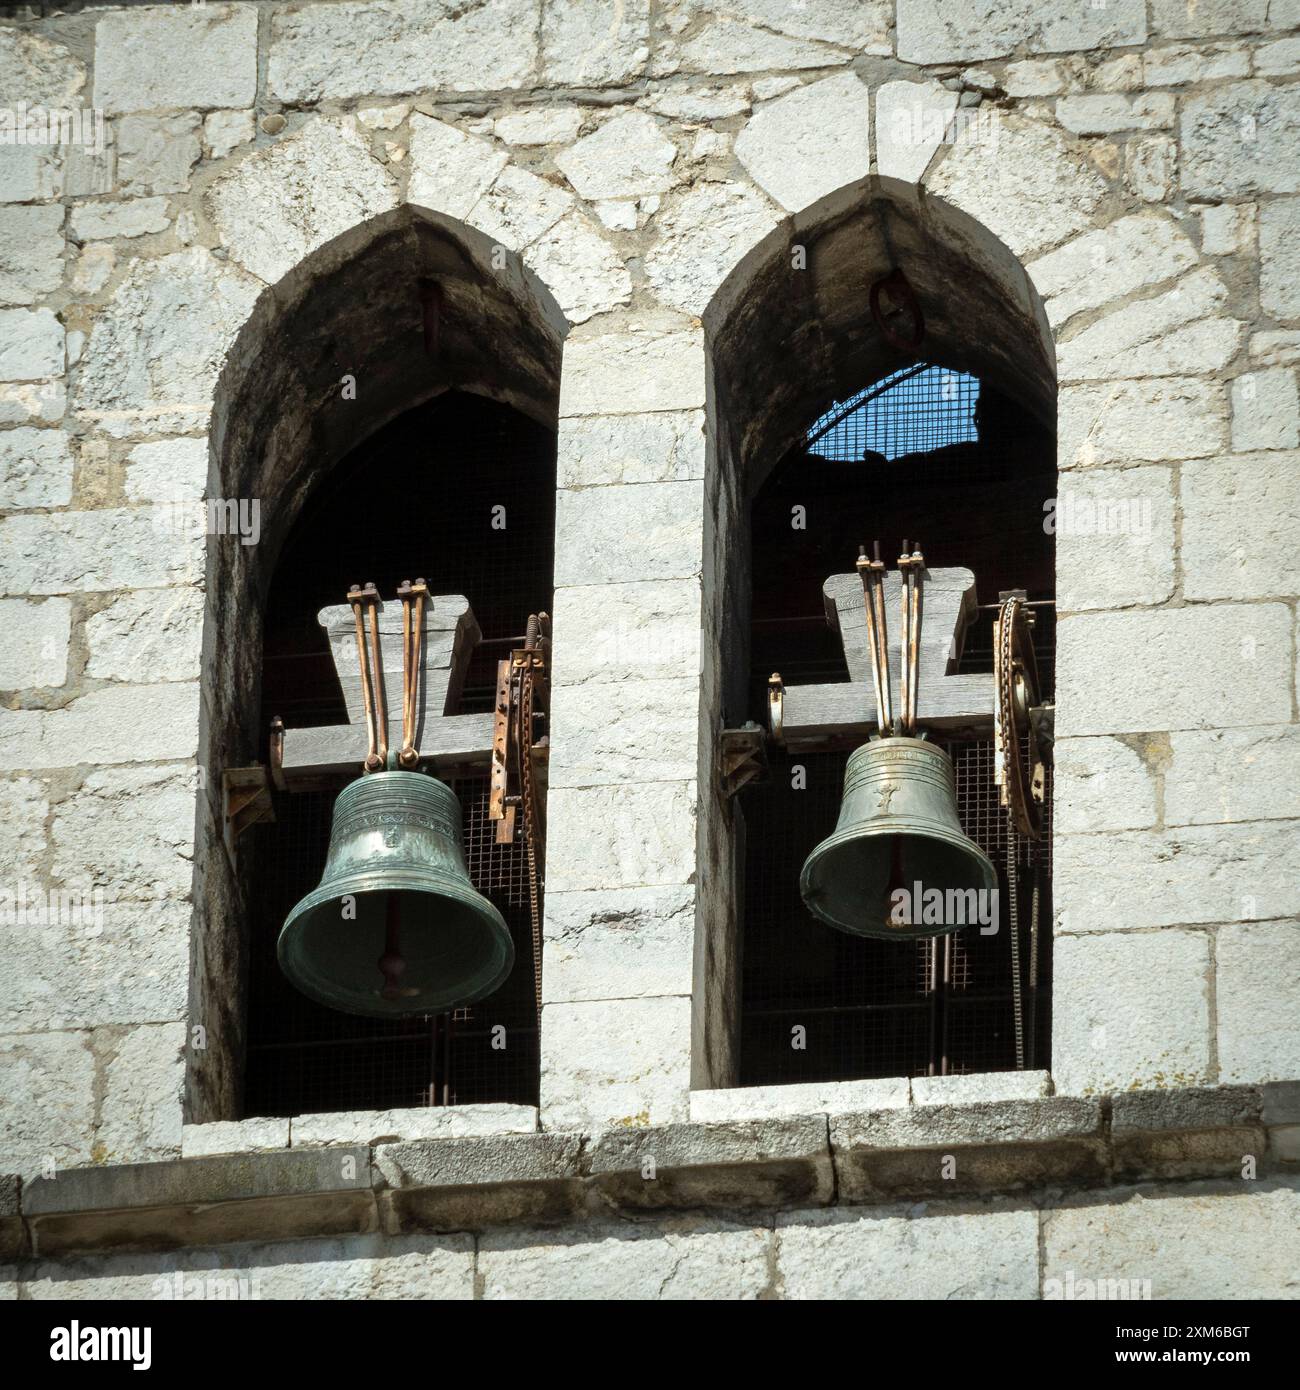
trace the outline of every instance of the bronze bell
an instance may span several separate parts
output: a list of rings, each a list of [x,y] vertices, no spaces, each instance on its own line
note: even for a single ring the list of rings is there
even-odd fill
[[[990,900],[970,894],[995,891],[998,877],[989,858],[962,830],[956,810],[955,775],[950,757],[936,745],[920,738],[890,737],[873,740],[855,750],[848,759],[841,807],[836,829],[809,854],[801,873],[800,888],[805,905],[822,921],[851,934],[877,938],[908,939],[942,935],[974,920],[987,921]],[[943,903],[942,921],[922,906]]]
[[[365,776],[345,787],[336,800],[326,865],[320,885],[294,906],[279,935],[278,956],[283,972],[300,991],[328,1007],[371,1017],[398,1017],[442,1012],[492,994],[506,979],[515,959],[512,939],[501,913],[470,884],[462,850],[460,802],[450,788],[432,776],[410,771],[384,771]]]

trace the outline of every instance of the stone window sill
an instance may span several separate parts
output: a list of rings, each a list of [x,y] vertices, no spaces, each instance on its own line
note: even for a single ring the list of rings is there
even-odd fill
[[[533,1133],[539,1128],[537,1107],[508,1104],[481,1104],[443,1107],[418,1107],[381,1111],[337,1112],[183,1125],[181,1158],[327,1147],[343,1145],[372,1147],[385,1144],[437,1139],[459,1139]]]

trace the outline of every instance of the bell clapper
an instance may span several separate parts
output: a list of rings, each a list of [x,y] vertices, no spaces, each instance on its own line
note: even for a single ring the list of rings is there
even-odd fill
[[[398,982],[406,967],[406,962],[400,951],[400,902],[398,893],[390,892],[387,896],[385,950],[378,960],[377,965],[385,980],[385,985],[381,993],[385,999],[395,999],[403,997],[404,992],[398,987]]]

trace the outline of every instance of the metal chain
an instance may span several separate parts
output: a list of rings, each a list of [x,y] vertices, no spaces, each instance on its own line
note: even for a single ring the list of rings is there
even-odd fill
[[[1008,887],[1008,915],[1010,939],[1012,974],[1012,995],[1016,1064],[1018,1070],[1024,1069],[1025,1063],[1022,984],[1020,957],[1018,887],[1018,832],[1009,819],[1006,864]]]
[[[534,673],[530,654],[524,669],[521,685],[521,736],[519,741],[525,848],[529,887],[530,922],[533,951],[535,1004],[539,1020],[542,1006],[541,978],[542,962],[541,901],[540,868],[537,851],[537,822],[532,760]]]

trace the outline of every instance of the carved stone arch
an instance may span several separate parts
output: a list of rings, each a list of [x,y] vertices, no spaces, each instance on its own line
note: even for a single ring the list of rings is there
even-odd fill
[[[188,1110],[194,1118],[226,1118],[236,1109],[242,1026],[236,982],[242,977],[240,878],[223,845],[220,769],[266,759],[265,730],[257,727],[264,598],[285,540],[315,485],[359,443],[405,411],[449,390],[478,394],[510,406],[552,431],[556,426],[563,341],[570,324],[547,288],[513,250],[443,212],[405,202],[373,215],[315,245],[320,228],[308,219],[300,227],[310,251],[261,292],[226,353],[212,400],[209,497],[254,500],[260,504],[260,534],[254,546],[222,533],[208,536],[201,764],[215,770],[200,801],[199,849],[195,859],[195,899],[204,904],[192,942],[191,1018],[206,1023],[210,1046],[190,1056]]]

